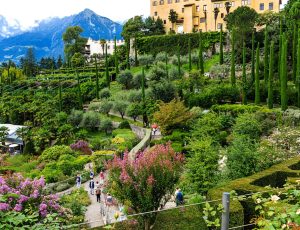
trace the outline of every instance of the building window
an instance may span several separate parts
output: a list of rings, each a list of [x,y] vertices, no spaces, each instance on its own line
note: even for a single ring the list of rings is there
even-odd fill
[[[181,1],[179,0],[175,0],[175,3],[179,3]]]
[[[264,9],[264,3],[260,3],[260,7],[259,7],[262,12]]]
[[[203,5],[203,11],[206,11],[207,9],[207,5]]]
[[[196,7],[196,11],[199,12],[200,10],[200,6],[198,4]]]
[[[251,3],[247,0],[242,0],[242,5],[249,5]]]
[[[234,7],[235,6],[235,2],[233,0],[231,3],[231,7]]]
[[[162,21],[165,23],[163,24],[166,24],[166,20]]]
[[[221,13],[221,18],[224,18],[224,13]]]
[[[153,1],[153,6],[157,6],[157,1]]]
[[[163,5],[164,4],[164,0],[160,0],[160,5]]]
[[[157,12],[154,12],[154,16],[157,16],[158,15]]]
[[[168,0],[168,4],[172,4],[172,0]]]
[[[223,4],[221,3],[214,3],[214,8],[222,8],[223,6]]]
[[[182,8],[182,13],[184,13],[184,8]]]
[[[272,2],[270,3],[269,4],[269,10],[273,10],[273,2]]]
[[[217,25],[217,29],[221,29],[222,25],[222,23],[218,23]]]
[[[200,23],[205,23],[206,20],[205,17],[201,17],[203,18],[200,18]]]

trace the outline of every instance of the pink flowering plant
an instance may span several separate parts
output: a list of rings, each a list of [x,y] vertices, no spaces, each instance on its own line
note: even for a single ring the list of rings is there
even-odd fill
[[[42,192],[45,185],[45,181],[43,177],[34,180],[26,179],[20,174],[15,174],[10,177],[6,179],[0,176],[0,213],[9,212],[19,212],[24,214],[29,215],[37,214],[38,219],[42,219],[46,218],[48,214],[57,214],[62,217],[68,213],[68,210],[60,206],[58,196],[54,195],[50,195],[44,196]]]
[[[136,159],[131,160],[126,152],[123,159],[116,157],[107,163],[107,168],[109,171],[108,187],[110,192],[122,203],[130,203],[130,208],[136,213],[158,210],[158,209],[163,202],[165,196],[173,193],[174,186],[178,181],[181,174],[184,158],[182,154],[176,153],[172,148],[170,143],[163,145],[157,145],[149,150],[142,152],[137,155]],[[150,229],[150,226],[154,224],[156,213],[141,216],[143,224],[145,229]]]
[[[87,155],[91,155],[92,153],[92,151],[90,147],[89,146],[88,142],[81,140],[80,140],[75,143],[70,145],[70,146],[72,150],[80,152]]]

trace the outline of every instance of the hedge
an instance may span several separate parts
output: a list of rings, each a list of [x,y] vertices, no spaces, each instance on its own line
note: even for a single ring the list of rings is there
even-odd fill
[[[166,52],[170,55],[173,55],[177,53],[177,46],[179,43],[180,47],[181,54],[188,54],[188,42],[190,37],[191,39],[192,49],[198,49],[199,45],[199,33],[191,33],[187,34],[164,35],[150,36],[137,38],[137,47],[138,53],[143,54],[150,54],[155,55],[160,52]],[[204,50],[208,48],[213,44],[219,42],[219,32],[208,32],[206,33],[202,33],[203,45]]]
[[[230,182],[225,185],[214,188],[208,191],[208,200],[217,200],[222,198],[223,192],[229,192],[235,190],[239,196],[241,195],[258,192],[262,192],[268,190],[267,186],[277,187],[282,188],[283,186],[290,177],[296,177],[300,175],[300,158],[299,156],[288,160],[280,164],[272,166],[272,167],[264,171],[255,174],[249,177],[238,179]],[[232,227],[244,225],[249,223],[251,219],[254,215],[255,204],[249,200],[243,201],[231,200],[230,207],[230,226]]]
[[[223,105],[213,105],[211,108],[211,110],[217,113],[229,113],[233,116],[238,116],[239,114],[248,113],[254,113],[259,111],[262,112],[270,113],[273,112],[273,111],[265,107],[260,106],[256,105],[250,105],[232,104],[225,104]]]

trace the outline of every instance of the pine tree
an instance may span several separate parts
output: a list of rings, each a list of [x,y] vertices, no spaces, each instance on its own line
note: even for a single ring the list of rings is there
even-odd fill
[[[255,74],[255,104],[258,105],[260,104],[260,78],[259,74],[260,76],[259,69],[259,60],[260,62],[259,58],[260,56],[259,49],[259,43],[258,43],[256,51]]]
[[[204,64],[203,55],[203,51],[202,36],[202,32],[200,29],[199,38],[199,64],[200,74],[203,75],[204,73]]]
[[[223,28],[221,23],[220,38],[220,46],[219,61],[219,62],[221,66],[224,62],[223,47]]]
[[[246,69],[246,54],[245,43],[243,43],[243,49],[242,54],[243,58],[241,59],[243,59],[242,76],[242,104],[247,104],[247,84],[246,80],[247,82]]]
[[[251,79],[253,83],[255,80],[255,35],[253,30],[252,35],[252,43],[251,58]]]
[[[114,38],[114,51],[115,65],[115,70],[117,76],[119,73],[119,66],[118,61],[117,50],[117,46],[116,35]]]
[[[268,108],[271,109],[273,108],[273,99],[274,95],[273,88],[273,84],[274,66],[274,41],[271,42],[270,50],[269,67],[268,85],[268,98],[267,102],[268,104]]]
[[[296,23],[294,24],[293,33],[292,54],[292,78],[295,83],[296,81],[297,64],[297,38],[298,40],[297,36],[298,28],[297,30],[297,25]]]
[[[281,107],[282,111],[285,111],[287,108],[287,44],[288,44],[285,33],[282,36],[282,41],[281,60],[281,66],[280,68],[281,72],[280,77],[281,75]]]
[[[265,30],[264,48],[264,83],[265,89],[267,89],[268,81],[269,70],[268,69],[269,59],[268,55],[269,51],[269,43],[268,38],[269,40],[268,33],[268,27],[266,27]]]
[[[95,62],[96,74],[96,98],[99,99],[99,76],[98,67],[97,58],[95,54],[94,58]]]
[[[108,58],[107,49],[107,45],[106,43],[105,50],[105,75],[108,88],[110,88],[110,79],[108,65]]]
[[[298,39],[297,54],[297,67],[296,82],[298,94],[298,106],[300,109],[300,28],[298,31]]]
[[[188,45],[188,49],[189,55],[188,53],[189,57],[189,71],[193,70],[192,69],[192,62],[191,58],[192,60],[191,55],[191,39],[189,36]]]
[[[235,32],[233,29],[232,33],[231,44],[231,82],[232,86],[235,86],[236,84],[235,66]]]

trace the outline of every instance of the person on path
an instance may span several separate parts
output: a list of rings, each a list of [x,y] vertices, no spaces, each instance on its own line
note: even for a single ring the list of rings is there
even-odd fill
[[[108,193],[106,199],[106,206],[110,207],[111,206],[113,205],[113,200],[111,195],[109,194],[111,193]]]
[[[101,190],[98,180],[96,183],[95,195],[96,193],[97,202],[99,202],[100,204],[101,200]]]
[[[94,173],[92,169],[90,171],[90,178],[93,179],[94,177]]]
[[[92,195],[94,195],[94,192],[95,184],[92,178],[89,183],[90,193]]]
[[[76,179],[76,184],[77,188],[80,188],[82,179],[81,180],[81,175],[79,174],[77,174]]]
[[[104,183],[104,173],[102,170],[100,173],[100,185],[103,185]]]
[[[177,193],[175,198],[176,200],[176,206],[182,205],[184,201],[183,194],[181,190],[179,189]]]

